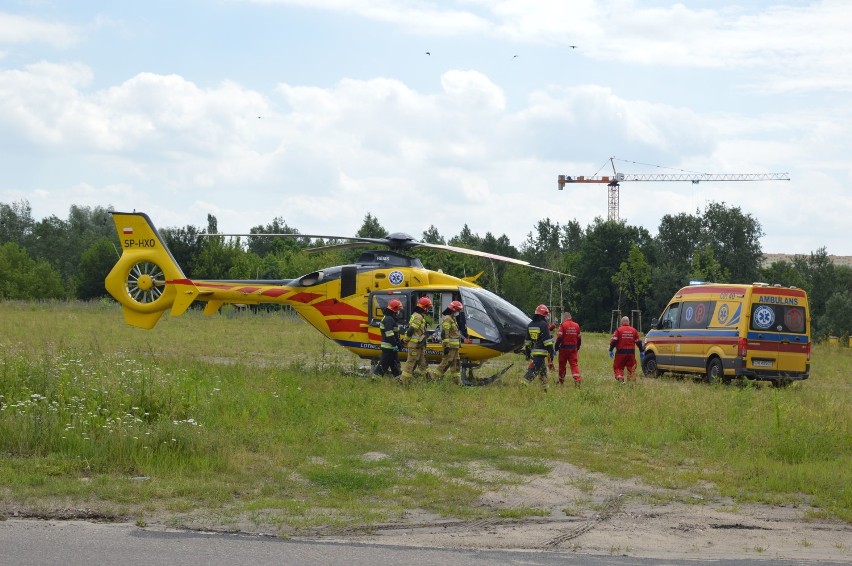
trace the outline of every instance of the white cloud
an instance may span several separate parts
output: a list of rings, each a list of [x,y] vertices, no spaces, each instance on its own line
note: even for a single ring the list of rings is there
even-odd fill
[[[77,44],[81,40],[80,31],[74,27],[63,23],[46,21],[41,19],[0,12],[0,44],[12,44],[43,43],[60,48],[67,48]]]
[[[343,0],[248,0],[254,3],[272,5],[291,5],[349,13],[368,19],[404,27],[417,34],[454,35],[486,31],[490,25],[488,21],[464,9],[449,9],[439,6],[437,2],[421,2],[413,0],[361,0],[357,1]]]
[[[505,97],[501,89],[481,73],[474,71],[458,71],[452,70],[445,73],[441,78],[441,85],[450,103],[454,103],[465,109],[472,109],[500,111],[505,109],[506,105]]]

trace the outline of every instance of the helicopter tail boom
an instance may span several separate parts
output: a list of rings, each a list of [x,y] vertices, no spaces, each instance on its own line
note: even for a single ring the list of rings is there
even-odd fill
[[[122,250],[121,256],[106,278],[104,287],[121,305],[126,322],[131,325],[148,329],[153,328],[165,311],[170,308],[172,317],[182,314],[201,293],[194,283],[185,276],[148,216],[143,213],[112,212]]]

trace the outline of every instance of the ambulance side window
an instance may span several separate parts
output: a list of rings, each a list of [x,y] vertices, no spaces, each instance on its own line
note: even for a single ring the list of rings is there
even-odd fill
[[[715,301],[687,301],[682,304],[681,311],[681,320],[680,327],[686,329],[704,329],[708,327],[713,312],[715,307]]]
[[[661,318],[659,324],[659,329],[670,329],[678,327],[678,319],[680,308],[680,303],[673,303],[666,309]]]

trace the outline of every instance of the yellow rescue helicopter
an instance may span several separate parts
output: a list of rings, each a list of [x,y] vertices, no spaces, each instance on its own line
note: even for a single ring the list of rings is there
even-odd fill
[[[395,233],[383,238],[370,238],[289,234],[214,234],[218,236],[269,236],[347,240],[349,242],[307,250],[313,252],[344,247],[383,246],[388,251],[364,251],[354,264],[325,268],[291,280],[200,280],[187,278],[148,216],[140,212],[112,212],[122,249],[122,255],[105,279],[106,290],[120,303],[127,324],[146,329],[152,329],[167,309],[174,316],[182,315],[194,301],[205,302],[204,314],[213,315],[226,303],[250,305],[269,304],[287,305],[322,334],[360,357],[375,364],[381,355],[379,325],[389,300],[398,299],[404,304],[398,320],[404,325],[419,297],[428,296],[437,310],[442,311],[454,300],[460,300],[464,306],[462,324],[465,337],[460,349],[462,383],[466,385],[485,385],[499,378],[511,365],[486,378],[476,378],[473,371],[485,361],[509,352],[519,352],[523,346],[530,317],[506,300],[474,283],[471,278],[464,279],[424,268],[420,260],[401,253],[416,247],[432,248],[484,257],[557,273],[521,260],[464,248],[421,242],[404,233]],[[442,358],[442,345],[437,342],[428,344],[427,360],[436,364]],[[400,358],[405,359],[407,350],[401,349]]]

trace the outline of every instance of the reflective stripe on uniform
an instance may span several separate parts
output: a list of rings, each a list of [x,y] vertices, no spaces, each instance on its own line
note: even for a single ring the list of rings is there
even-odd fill
[[[451,315],[446,315],[442,323],[442,329],[443,333],[442,346],[450,348],[460,348],[460,334],[459,329],[454,317]]]

